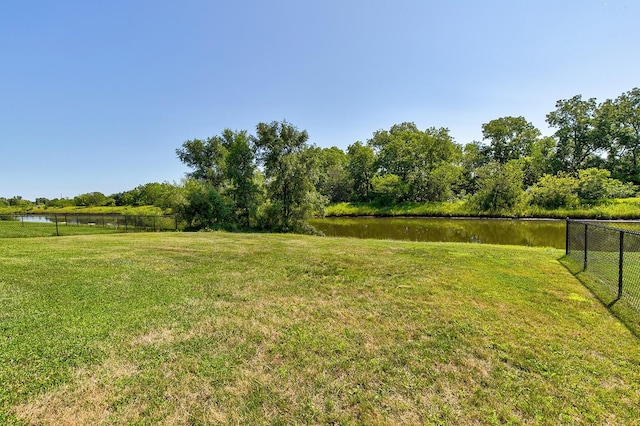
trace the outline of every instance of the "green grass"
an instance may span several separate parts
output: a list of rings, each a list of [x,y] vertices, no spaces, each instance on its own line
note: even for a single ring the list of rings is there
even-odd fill
[[[72,222],[79,217],[69,216],[69,223],[65,222],[65,216],[60,215],[57,219],[59,221],[57,228],[55,222],[32,222],[19,218],[15,220],[0,220],[0,238],[13,238],[55,236],[84,235],[104,234],[148,231],[155,230],[176,231],[175,221],[174,217],[158,217],[148,218],[130,217],[126,222],[122,217],[116,218],[106,218],[99,215],[92,217],[84,217],[82,224]]]
[[[169,211],[165,211],[155,206],[107,206],[85,207],[80,206],[58,207],[48,207],[40,205],[38,206],[30,206],[26,208],[12,207],[0,207],[0,214],[17,213],[25,213],[37,215],[54,214],[108,214],[145,215],[154,216],[172,213]]]
[[[531,206],[523,207],[511,212],[479,212],[470,208],[464,201],[448,202],[402,203],[391,206],[378,206],[367,203],[339,203],[328,206],[325,212],[327,216],[405,216],[450,217],[496,217],[551,218],[565,219],[566,217],[589,219],[640,219],[640,198],[628,198],[626,199],[603,200],[594,204],[586,204],[575,208],[545,209]]]
[[[444,424],[637,424],[640,411],[640,341],[559,262],[561,250],[443,243],[419,243],[258,234],[215,233],[124,234],[2,240],[0,247],[0,424]]]
[[[120,232],[124,232],[124,228],[118,229],[111,227],[81,225],[73,225],[59,224],[57,231],[55,223],[35,223],[27,222],[23,223],[19,221],[0,221],[0,238],[17,238],[53,236],[106,234]]]

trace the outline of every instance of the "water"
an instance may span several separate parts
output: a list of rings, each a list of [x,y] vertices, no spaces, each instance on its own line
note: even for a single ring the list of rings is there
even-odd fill
[[[520,245],[525,246],[565,248],[566,226],[564,220],[465,219],[449,218],[382,218],[360,217],[358,218],[334,218],[314,219],[310,221],[311,225],[328,236],[438,242],[461,242],[485,244]]]
[[[55,218],[52,216],[40,216],[24,215],[24,216],[17,217],[19,221],[33,223],[50,223],[55,222]]]

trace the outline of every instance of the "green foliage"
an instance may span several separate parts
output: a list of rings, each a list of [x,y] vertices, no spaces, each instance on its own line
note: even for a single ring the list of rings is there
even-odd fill
[[[577,194],[578,184],[578,180],[570,175],[562,173],[555,175],[546,174],[534,185],[528,190],[529,202],[530,204],[550,209],[554,209],[562,207],[574,207],[578,205],[579,201]]]
[[[415,202],[436,201],[446,201],[454,198],[454,190],[461,185],[463,173],[463,167],[444,162],[429,170],[424,169],[413,171],[408,177],[408,187],[409,199]]]
[[[558,129],[555,134],[557,141],[555,156],[555,163],[556,171],[566,171],[574,173],[581,169],[587,168],[598,161],[597,151],[605,146],[605,142],[600,134],[596,123],[597,105],[594,97],[583,101],[581,94],[567,100],[559,100],[556,104],[556,110],[548,114],[546,120],[549,125]]]
[[[501,211],[508,212],[514,211],[519,205],[522,199],[524,193],[523,188],[523,180],[524,176],[521,164],[517,161],[511,161],[503,165],[493,162],[481,168],[478,173],[479,184],[479,188],[475,195],[471,198],[470,203],[472,207],[480,211],[491,212],[497,212]]]
[[[230,200],[222,196],[210,183],[191,180],[186,185],[186,195],[183,204],[177,207],[177,212],[181,219],[185,221],[189,229],[213,229],[228,228],[233,210],[233,205]]]
[[[379,205],[391,205],[400,201],[403,199],[407,191],[407,186],[398,175],[390,173],[374,176],[371,182],[372,186],[372,191],[375,203]]]
[[[141,185],[131,190],[115,194],[111,196],[115,201],[115,206],[156,206],[163,210],[168,210],[175,206],[179,199],[181,188],[177,185],[166,182],[160,183],[154,182]]]
[[[53,198],[55,199],[48,200],[46,204],[45,204],[47,208],[63,208],[75,205],[73,200],[68,198]]]
[[[348,169],[349,159],[346,153],[337,147],[329,148],[314,148],[319,158],[319,178],[316,186],[318,192],[324,196],[331,203],[347,201],[351,198],[351,194],[353,183],[349,175]]]
[[[607,138],[608,145],[607,166],[615,178],[640,184],[640,88],[636,88],[624,93],[614,100],[607,100],[600,107],[598,117],[598,123],[602,131],[603,136]]]
[[[89,207],[102,206],[115,206],[115,201],[113,198],[105,196],[102,192],[91,192],[90,193],[82,194],[74,197],[73,201],[74,205],[79,206]]]
[[[178,158],[194,170],[188,175],[197,181],[207,184],[209,187],[205,190],[192,191],[188,190],[186,198],[182,198],[180,210],[194,227],[232,227],[238,226],[249,227],[257,209],[260,190],[256,180],[257,174],[254,149],[251,138],[246,131],[233,131],[226,128],[221,135],[208,138],[204,141],[197,139],[185,142],[181,149],[176,150]],[[194,203],[190,208],[184,204]],[[198,208],[205,209],[198,214]],[[174,197],[173,204],[177,203]]]
[[[366,201],[370,200],[372,189],[372,180],[375,173],[375,155],[373,150],[370,146],[364,145],[358,141],[348,147],[347,152],[348,162],[347,169],[350,180],[352,183],[352,199],[359,201]]]
[[[578,171],[579,179],[578,194],[582,200],[591,201],[608,198],[620,198],[631,197],[636,194],[636,190],[632,183],[624,184],[616,179],[610,178],[611,173],[607,170],[593,168]]]
[[[319,159],[315,150],[311,149],[308,143],[308,135],[306,131],[301,131],[286,121],[280,122],[274,121],[270,123],[259,123],[256,128],[256,136],[253,141],[258,153],[258,158],[264,168],[266,183],[267,195],[272,205],[263,211],[271,216],[268,221],[272,230],[290,232],[304,227],[304,221],[314,214],[321,213],[327,200],[317,193],[316,186],[318,180],[319,166]]]
[[[493,120],[482,125],[482,130],[484,139],[489,141],[489,155],[492,160],[502,164],[525,157],[530,156],[541,133],[532,123],[526,121],[525,117],[513,117],[509,116]]]
[[[223,183],[224,177],[224,160],[227,153],[227,148],[225,145],[225,140],[224,135],[211,137],[204,140],[196,139],[185,141],[180,149],[176,149],[176,153],[179,159],[193,170],[189,175],[191,178],[209,183],[215,188],[220,189]]]
[[[447,129],[443,128],[437,129],[433,127],[421,132],[413,123],[403,123],[392,127],[388,131],[382,130],[375,133],[368,143],[376,152],[376,166],[382,178],[386,175],[391,175],[388,181],[377,179],[377,187],[383,186],[385,190],[373,189],[379,199],[382,193],[383,200],[414,201],[438,200],[450,193],[452,188],[442,186],[452,183],[451,179],[437,182],[433,180],[450,175],[444,172],[443,165],[452,165],[460,161],[462,157],[462,148],[454,142]],[[394,176],[398,177],[403,184],[393,184]]]
[[[236,132],[234,133],[227,129],[225,132],[225,139],[227,142],[228,153],[225,159],[225,176],[229,182],[227,192],[234,202],[236,221],[245,227],[250,227],[252,218],[254,215],[257,207],[260,190],[256,181],[256,171],[254,150],[251,144],[251,140],[246,131]]]

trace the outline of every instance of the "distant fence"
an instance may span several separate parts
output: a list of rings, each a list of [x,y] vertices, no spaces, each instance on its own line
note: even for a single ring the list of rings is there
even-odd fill
[[[575,220],[567,220],[566,235],[566,254],[576,261],[583,265],[583,270],[606,286],[615,300],[625,300],[635,309],[640,311],[640,231]]]
[[[87,234],[126,232],[147,232],[174,231],[178,230],[178,221],[176,216],[172,215],[151,216],[114,214],[0,214],[0,238],[19,237],[53,236]]]

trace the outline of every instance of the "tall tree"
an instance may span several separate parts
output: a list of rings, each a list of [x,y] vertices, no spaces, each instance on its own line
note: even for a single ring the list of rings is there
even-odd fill
[[[308,144],[308,134],[305,130],[301,131],[286,121],[279,122],[275,121],[269,123],[259,123],[256,128],[256,135],[254,142],[258,154],[258,158],[264,168],[267,192],[271,205],[269,212],[271,226],[278,230],[287,232],[303,228],[305,220],[309,217],[318,209],[324,207],[325,201],[317,192],[315,187],[318,177],[318,159]]]
[[[257,206],[257,197],[259,189],[255,179],[256,175],[255,155],[250,136],[245,131],[235,132],[227,129],[223,132],[223,136],[228,152],[225,161],[225,175],[229,182],[228,192],[233,200],[235,205],[236,214],[241,224],[246,227],[250,226],[251,213]]]
[[[431,180],[438,177],[430,172],[446,163],[459,163],[462,156],[462,148],[456,144],[446,128],[437,129],[432,127],[422,131],[418,129],[414,123],[404,123],[392,126],[390,130],[380,130],[367,143],[377,151],[377,165],[379,173],[397,175],[406,186],[405,198],[414,201],[426,201],[425,194],[432,193],[442,193],[441,189],[435,192],[429,189],[432,184]]]
[[[608,137],[610,142],[608,150],[607,165],[614,177],[626,181],[630,181],[636,184],[640,184],[640,88],[636,88],[624,93],[614,100],[607,100],[600,107],[598,113],[598,123]]]
[[[350,199],[352,185],[347,168],[349,161],[347,154],[342,150],[334,146],[329,148],[316,148],[317,154],[319,158],[320,172],[317,187],[318,191],[331,202],[342,202]]]
[[[534,125],[521,116],[517,117],[508,116],[492,120],[482,125],[482,130],[484,139],[489,142],[489,154],[492,160],[501,164],[531,155],[534,146],[541,133]]]
[[[179,159],[193,170],[188,176],[197,180],[211,184],[215,189],[220,189],[224,181],[224,167],[227,150],[224,137],[219,136],[213,136],[205,140],[195,139],[185,141],[181,148],[176,149],[176,153]]]
[[[597,106],[595,98],[583,100],[580,94],[568,100],[559,100],[556,104],[556,110],[546,115],[546,121],[552,127],[558,128],[555,134],[558,140],[555,152],[556,166],[557,171],[564,170],[575,174],[578,170],[587,168],[591,165],[599,163],[598,153],[605,145],[596,125],[595,117]]]
[[[358,141],[353,144],[349,145],[347,149],[347,153],[348,161],[347,170],[352,183],[352,199],[359,201],[369,201],[372,188],[372,179],[375,173],[375,156],[372,148]]]
[[[239,223],[245,226],[249,226],[251,213],[255,207],[255,202],[258,190],[254,180],[256,168],[254,154],[250,136],[244,131],[233,131],[226,128],[221,134],[203,140],[195,139],[184,142],[181,148],[176,150],[178,158],[194,170],[188,175],[193,179],[208,185],[200,187],[192,185],[193,191],[188,192],[190,197],[188,201],[202,209],[209,202],[208,212],[212,215],[209,219],[198,221],[200,225],[208,226],[215,222],[217,226],[231,222]],[[228,215],[228,211],[235,213]]]

